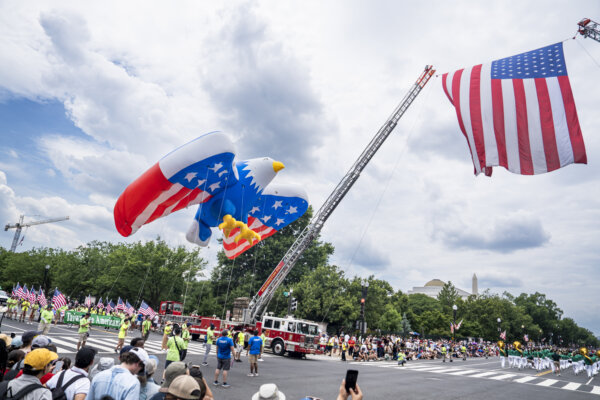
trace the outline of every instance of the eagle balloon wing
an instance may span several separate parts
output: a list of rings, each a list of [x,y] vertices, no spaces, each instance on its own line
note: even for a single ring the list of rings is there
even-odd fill
[[[273,184],[266,187],[262,194],[258,197],[248,215],[248,227],[259,234],[263,240],[271,236],[299,218],[305,213],[308,208],[308,197],[305,190],[301,186],[295,185],[289,185]],[[239,228],[232,230],[231,234],[223,239],[223,246],[226,256],[232,260],[258,243],[258,240],[251,243],[245,239],[235,243],[235,238],[240,232]]]
[[[227,136],[219,132],[211,132],[199,137],[169,153],[128,186],[118,199],[114,209],[115,225],[120,234],[126,237],[134,233],[143,225],[189,206],[206,202],[220,192],[238,181],[237,169],[234,164],[235,147]]]

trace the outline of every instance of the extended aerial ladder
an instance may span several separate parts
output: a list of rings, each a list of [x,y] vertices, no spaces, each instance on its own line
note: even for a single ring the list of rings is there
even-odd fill
[[[7,231],[10,229],[14,228],[16,229],[10,251],[15,252],[21,233],[23,227],[28,227],[43,224],[68,220],[69,216],[57,218],[49,219],[38,221],[34,221],[26,223],[23,223],[24,215],[20,215],[19,222],[12,224],[6,224],[4,230]]]
[[[249,304],[248,309],[244,310],[243,318],[244,322],[250,324],[261,319],[263,312],[277,289],[282,283],[300,257],[318,235],[326,221],[357,180],[363,170],[397,125],[398,121],[413,102],[435,72],[432,66],[427,65],[422,73],[393,113],[379,130],[365,149],[323,204],[286,253]]]
[[[583,18],[578,24],[579,28],[578,29],[578,33],[584,37],[588,37],[600,42],[600,24],[588,18]]]

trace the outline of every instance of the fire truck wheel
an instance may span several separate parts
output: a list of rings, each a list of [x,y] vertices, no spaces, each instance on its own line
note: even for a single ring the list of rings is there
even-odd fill
[[[284,344],[281,340],[277,339],[275,340],[274,340],[271,347],[272,347],[273,353],[279,356],[283,356],[285,353],[285,349]]]

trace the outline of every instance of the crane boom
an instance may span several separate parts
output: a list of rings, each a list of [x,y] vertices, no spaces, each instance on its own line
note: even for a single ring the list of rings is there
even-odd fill
[[[398,121],[413,102],[435,72],[432,66],[428,65],[388,119],[379,130],[321,207],[288,250],[269,277],[250,302],[248,308],[244,312],[243,318],[245,323],[251,323],[260,319],[263,311],[277,289],[284,280],[302,254],[319,234],[326,221],[357,180],[363,170],[396,126]]]
[[[21,233],[23,227],[27,227],[31,226],[68,220],[70,216],[49,219],[38,221],[34,221],[26,223],[23,223],[24,215],[20,215],[19,222],[12,224],[6,224],[4,228],[5,232],[6,230],[15,228],[16,229],[10,251],[15,252]]]
[[[581,20],[578,24],[579,28],[578,33],[585,37],[588,37],[600,42],[600,24],[587,18]]]

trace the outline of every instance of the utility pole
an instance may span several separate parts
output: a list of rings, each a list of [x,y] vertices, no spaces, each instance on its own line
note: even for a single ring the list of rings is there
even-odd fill
[[[15,253],[21,233],[23,227],[27,227],[37,225],[62,221],[69,220],[69,216],[38,221],[29,222],[27,223],[23,223],[24,215],[20,215],[19,222],[12,224],[6,224],[4,230],[7,231],[10,229],[14,228],[16,229],[10,251]]]

